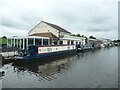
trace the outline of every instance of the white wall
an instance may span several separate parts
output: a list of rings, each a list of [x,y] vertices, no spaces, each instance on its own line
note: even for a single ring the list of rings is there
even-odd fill
[[[37,33],[45,33],[52,32],[54,35],[58,36],[58,30],[55,29],[43,22],[42,22],[39,24],[28,33],[29,35]],[[49,30],[49,31],[48,32],[48,30]]]
[[[58,38],[59,34],[58,30],[54,28],[43,22],[41,22],[28,33],[29,35],[37,33],[46,33],[50,32],[57,36]],[[65,37],[70,37],[70,33],[62,32],[60,32],[60,35],[63,35]],[[48,30],[49,30],[49,31],[48,32]]]
[[[67,44],[67,40],[63,40],[63,44]]]
[[[85,44],[85,38],[79,37],[75,38],[77,37],[71,37],[67,38],[61,38],[62,41],[63,39],[63,44],[67,44],[68,41],[74,41],[74,43],[75,45],[77,41],[78,45],[80,41],[82,43],[80,44]]]

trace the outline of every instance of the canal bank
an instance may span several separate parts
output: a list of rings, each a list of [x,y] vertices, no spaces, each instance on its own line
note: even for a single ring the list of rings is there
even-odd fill
[[[64,58],[53,60],[50,61],[52,62],[37,62],[26,64],[16,64],[12,63],[4,64],[2,68],[1,69],[5,72],[1,79],[3,83],[3,88],[117,88],[118,86],[118,47],[113,47],[109,48],[106,48],[93,51],[86,52],[82,53],[79,53],[76,55],[71,56]]]

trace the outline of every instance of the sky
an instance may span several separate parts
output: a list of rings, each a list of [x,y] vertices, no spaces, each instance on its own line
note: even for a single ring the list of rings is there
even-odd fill
[[[104,38],[113,39],[117,39],[118,37],[118,0],[0,0],[0,36],[23,36],[28,35],[28,33],[33,27],[39,23],[39,22],[44,21],[55,24],[69,31],[74,34],[79,34],[84,35],[88,37],[90,36],[94,36],[98,38]]]

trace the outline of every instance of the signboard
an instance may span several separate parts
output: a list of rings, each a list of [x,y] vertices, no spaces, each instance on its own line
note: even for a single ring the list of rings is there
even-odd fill
[[[55,52],[63,51],[75,49],[77,47],[74,45],[67,45],[65,46],[50,46],[42,47],[38,47],[38,54],[48,53]]]

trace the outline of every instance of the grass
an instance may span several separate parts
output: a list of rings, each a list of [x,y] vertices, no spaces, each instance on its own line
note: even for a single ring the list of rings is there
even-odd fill
[[[0,44],[7,44],[7,39],[3,38],[0,38]]]
[[[5,38],[0,38],[0,45],[5,44],[7,44],[7,39]],[[11,44],[11,40],[8,39],[8,44]],[[15,44],[19,44],[20,42],[21,41],[16,41]],[[12,44],[14,44],[14,40],[12,40]]]

